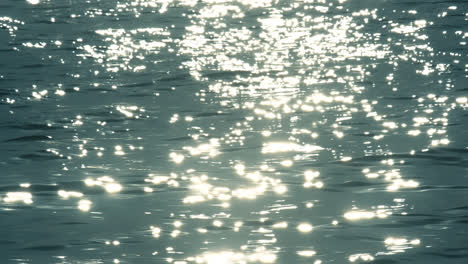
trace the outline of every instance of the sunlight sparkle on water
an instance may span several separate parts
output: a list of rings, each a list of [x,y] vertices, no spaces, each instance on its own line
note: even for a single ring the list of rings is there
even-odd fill
[[[195,263],[218,264],[226,264],[249,263],[275,263],[277,258],[273,252],[270,252],[259,249],[258,252],[252,253],[244,253],[228,251],[214,252],[207,252],[200,256],[195,257]]]
[[[86,185],[91,187],[95,186],[99,186],[104,188],[107,192],[112,193],[120,192],[122,190],[122,186],[112,178],[108,176],[104,176],[100,177],[95,180],[91,178],[88,178],[84,181]]]
[[[79,192],[71,191],[59,190],[58,193],[58,195],[64,199],[67,199],[71,197],[78,198],[83,197],[83,193]]]
[[[107,260],[125,264],[137,256],[144,258],[145,252],[134,252],[124,240],[135,241],[149,237],[157,248],[151,248],[152,254],[168,253],[155,260],[176,264],[200,263],[217,264],[275,263],[284,253],[302,260],[321,254],[325,261],[371,262],[381,254],[398,253],[419,245],[421,240],[397,236],[405,234],[394,228],[396,237],[378,238],[377,246],[388,250],[374,255],[360,252],[354,241],[342,240],[335,246],[315,252],[316,245],[304,244],[304,239],[290,240],[287,247],[281,247],[282,233],[313,233],[297,237],[324,235],[322,231],[332,232],[321,238],[325,244],[337,232],[351,231],[358,223],[360,229],[376,227],[372,224],[386,224],[407,216],[412,208],[424,211],[417,199],[413,205],[412,194],[425,195],[416,188],[431,181],[412,169],[441,153],[463,154],[465,147],[454,131],[463,125],[460,121],[468,105],[468,99],[455,76],[466,70],[462,57],[467,33],[450,25],[439,31],[441,21],[463,19],[463,8],[445,4],[435,21],[417,5],[408,8],[390,3],[356,5],[345,0],[272,1],[176,0],[132,0],[93,6],[92,2],[70,15],[50,14],[43,20],[52,26],[91,20],[94,26],[72,37],[34,38],[35,31],[22,21],[0,16],[0,31],[7,30],[10,37],[5,43],[15,52],[25,52],[30,61],[38,57],[47,62],[44,66],[69,63],[56,74],[60,80],[35,81],[31,89],[10,89],[4,102],[11,106],[11,115],[23,111],[23,104],[49,111],[49,105],[61,110],[44,112],[46,119],[31,118],[39,124],[20,126],[25,133],[47,123],[51,135],[64,135],[39,144],[53,151],[38,154],[27,148],[12,163],[44,156],[44,165],[60,162],[60,175],[51,170],[51,177],[63,177],[57,185],[63,188],[78,175],[84,175],[86,190],[75,191],[60,189],[53,196],[64,209],[71,200],[82,211],[90,211],[94,201],[107,212],[79,213],[91,221],[112,218],[115,206],[104,207],[108,201],[121,198],[129,213],[142,213],[146,217],[128,229],[111,234],[122,241],[107,239],[106,246],[122,250]],[[5,192],[2,202],[33,204],[31,192]],[[448,38],[446,44],[458,47],[446,55],[437,44],[437,34]],[[45,10],[30,5],[47,4],[51,1],[27,0],[28,8],[39,14]],[[11,68],[35,72],[34,65],[16,65],[13,59]],[[394,204],[368,205],[384,198],[394,198]],[[0,77],[9,85],[15,80],[13,71]],[[147,146],[144,153],[136,153],[136,143]],[[342,203],[339,211],[333,211],[329,203]],[[31,38],[15,37],[17,33],[32,33]],[[425,191],[434,194],[446,191],[438,188]],[[184,251],[188,247],[195,256],[187,258]],[[48,200],[40,194],[34,204]],[[14,145],[25,138],[3,142]],[[26,137],[34,143],[43,137]],[[321,264],[322,260],[308,259],[310,263]],[[34,184],[30,189],[35,196],[38,189]],[[191,239],[201,242],[194,249]],[[260,221],[249,219],[259,215]],[[335,259],[338,251],[342,260]],[[61,56],[69,51],[71,57]]]
[[[310,250],[305,250],[301,251],[297,251],[297,253],[299,256],[306,257],[311,257],[315,255],[316,255],[316,251]]]
[[[22,202],[26,204],[32,204],[33,202],[32,198],[32,194],[28,192],[7,192],[6,195],[7,196],[3,198],[3,201],[7,203],[11,203]]]
[[[348,260],[351,262],[355,262],[360,260],[365,262],[369,262],[374,260],[374,257],[372,255],[365,253],[361,253],[363,254],[354,254],[348,257]]]
[[[40,3],[40,0],[27,0],[28,3],[32,5],[36,5]]]
[[[91,207],[92,203],[91,201],[87,200],[83,199],[85,200],[80,200],[78,203],[78,209],[82,211],[89,211]]]
[[[308,223],[302,223],[298,225],[297,228],[300,232],[304,233],[308,233],[312,231],[313,229],[312,225]]]

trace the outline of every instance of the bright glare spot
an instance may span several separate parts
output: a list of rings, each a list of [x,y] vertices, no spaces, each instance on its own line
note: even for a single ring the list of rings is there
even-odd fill
[[[410,130],[409,132],[408,130],[408,135],[414,136],[418,136],[421,132],[420,130]]]
[[[112,178],[108,176],[103,176],[101,177],[100,177],[95,180],[91,178],[88,178],[84,181],[86,185],[91,187],[95,186],[99,186],[105,189],[107,192],[112,193],[120,192],[122,190],[122,186],[118,183]]]
[[[357,220],[367,219],[371,219],[375,217],[376,216],[374,212],[364,211],[349,211],[351,212],[346,212],[344,215],[345,218],[352,221]]]
[[[390,246],[399,246],[401,249],[401,246],[411,245],[416,246],[420,244],[420,240],[418,239],[409,240],[405,238],[401,238],[389,237],[383,242],[387,245]],[[393,247],[393,248],[398,249],[400,248],[397,248]]]
[[[115,146],[115,150],[114,154],[118,156],[125,155],[125,153],[122,149],[122,146],[118,145]]]
[[[297,229],[301,232],[306,233],[311,232],[313,228],[311,224],[307,223],[302,223],[298,225]]]
[[[276,229],[281,229],[286,228],[288,227],[288,223],[284,221],[283,222],[275,223],[272,227]]]
[[[28,188],[32,185],[29,183],[22,183],[21,182],[20,187],[24,188]]]
[[[178,220],[174,222],[173,225],[177,228],[181,227],[183,224],[181,221]]]
[[[317,171],[313,171],[307,170],[309,171],[305,171],[304,176],[305,176],[305,180],[307,181],[311,181],[318,177],[319,177],[320,173]]]
[[[22,202],[26,204],[32,204],[33,202],[32,198],[32,194],[28,192],[9,192],[5,195],[7,195],[3,200],[4,202],[9,203]]]
[[[287,189],[286,186],[282,185],[278,185],[280,186],[276,186],[274,189],[275,192],[279,194],[283,194],[286,193]]]
[[[78,209],[82,211],[89,211],[91,207],[92,202],[88,200],[80,200],[78,203]]]
[[[70,197],[76,197],[78,198],[83,196],[83,194],[79,192],[70,191],[60,190],[59,189],[58,194],[59,196],[65,199],[68,199]]]
[[[305,250],[301,251],[297,251],[297,253],[299,256],[306,257],[311,257],[317,254],[316,253],[316,252],[312,250]]]
[[[179,236],[180,232],[179,230],[175,230],[171,232],[171,237],[175,238],[175,237]]]
[[[341,160],[343,162],[347,162],[353,159],[351,158],[353,157],[342,157]]]
[[[208,252],[196,258],[196,263],[217,264],[231,264],[244,263],[242,264],[249,263],[274,263],[277,258],[275,254],[265,251],[263,247],[255,249],[255,253],[249,254],[230,252],[232,251],[214,252]]]
[[[65,91],[61,90],[56,90],[55,94],[60,96],[64,96],[65,95]]]
[[[178,164],[182,163],[185,157],[183,156],[185,155],[174,153],[176,152],[171,152],[169,155],[170,159],[175,163]]]
[[[456,97],[456,102],[459,104],[467,104],[468,102],[468,98],[466,97],[458,97],[457,99]]]
[[[28,3],[34,5],[36,5],[40,3],[40,0],[27,0]]]
[[[122,186],[120,184],[116,183],[109,183],[105,185],[105,188],[107,192],[112,193],[120,192],[122,190]]]
[[[159,238],[160,237],[161,229],[158,227],[151,226],[150,228],[152,233],[152,236],[156,238]]]
[[[214,221],[213,222],[213,226],[218,227],[219,227],[223,226],[223,222],[219,221],[221,220],[216,220]]]
[[[365,253],[366,254],[355,254],[348,257],[350,258],[348,258],[350,262],[355,262],[359,260],[366,262],[375,260],[374,259],[374,257],[369,254]]]
[[[308,153],[315,152],[321,150],[323,150],[323,148],[318,146],[305,144],[307,145],[300,145],[296,143],[290,142],[272,142],[265,144],[263,148],[262,149],[262,153],[266,154],[269,153],[291,152],[299,152]]]

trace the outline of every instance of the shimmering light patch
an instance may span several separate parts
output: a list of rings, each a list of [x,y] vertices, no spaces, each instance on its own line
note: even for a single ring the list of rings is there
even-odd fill
[[[419,130],[410,130],[409,129],[408,134],[412,136],[417,136],[421,134],[421,131]]]
[[[257,248],[254,253],[247,253],[227,251],[215,252],[207,252],[200,256],[194,257],[194,262],[198,263],[211,264],[227,264],[250,263],[275,263],[277,258],[276,253],[268,251],[263,248]]]
[[[366,143],[370,156],[391,150],[387,135],[395,135],[406,128],[413,130],[425,130],[427,125],[436,123],[434,116],[438,109],[418,109],[413,113],[417,117],[407,125],[393,119],[392,105],[387,105],[388,110],[377,110],[385,106],[381,97],[375,100],[363,100],[357,105],[353,98],[362,98],[371,68],[382,61],[387,61],[396,66],[400,62],[412,61],[423,68],[418,71],[426,75],[431,73],[435,68],[422,59],[423,52],[432,53],[431,46],[426,43],[423,28],[430,25],[430,21],[390,20],[377,17],[378,10],[362,9],[352,13],[335,12],[335,3],[327,5],[326,1],[302,1],[294,2],[283,10],[268,9],[256,20],[259,26],[254,29],[247,27],[231,27],[234,21],[242,26],[245,7],[240,8],[238,2],[212,1],[192,1],[192,6],[200,5],[199,12],[187,14],[189,22],[179,43],[178,54],[186,58],[196,58],[182,63],[194,79],[206,81],[209,87],[199,93],[200,101],[205,102],[212,92],[221,106],[248,112],[249,117],[229,129],[228,136],[219,139],[217,150],[243,141],[236,138],[246,134],[268,136],[274,135],[274,140],[286,140],[278,146],[263,145],[263,154],[282,153],[281,159],[292,160],[309,159],[311,155],[298,155],[286,157],[287,152],[314,153],[304,148],[315,138],[312,130],[319,132],[326,138],[332,133],[332,140],[339,144],[323,145],[325,149],[335,151],[338,145],[355,136],[353,129],[347,129],[347,124],[361,121],[353,115],[364,109],[364,116],[377,124],[364,134],[370,138]],[[249,160],[247,169],[243,164],[235,167],[236,176],[248,180],[250,185],[214,186],[224,181],[196,180],[188,177],[180,182],[190,179],[189,187],[192,192],[183,202],[191,203],[209,201],[214,199],[227,200],[231,197],[253,199],[270,190],[277,190],[282,184],[276,181],[280,177],[263,168],[259,171],[250,171],[253,161]],[[385,180],[390,186],[407,187],[411,186],[402,182],[399,171],[372,171],[363,172],[368,180]],[[202,144],[184,148],[190,155],[184,153],[186,160],[200,158],[204,164],[210,162],[211,143]],[[370,212],[345,214],[345,218],[354,220],[387,216],[387,211],[373,208]],[[381,40],[380,34],[371,34],[363,24],[370,20],[382,25],[386,40]],[[133,6],[153,5],[163,12],[168,9],[161,7],[159,2],[139,1],[133,4],[119,3],[126,8]],[[212,137],[201,128],[190,127],[198,132],[189,135],[197,142]],[[305,175],[305,187],[322,187],[323,183]],[[398,80],[398,75],[389,74],[385,80],[391,89]],[[149,182],[165,183],[176,182],[172,177],[158,180],[150,177]],[[394,43],[405,52],[395,56],[390,43]],[[117,43],[127,37],[128,31],[117,36],[107,35],[111,39],[117,39]],[[226,256],[213,261],[219,263],[231,263],[230,258]],[[349,161],[342,152],[336,154],[338,160]],[[321,87],[328,84],[338,88],[333,92]],[[241,1],[248,7],[256,5],[258,1]],[[315,13],[301,12],[303,3]],[[310,89],[302,90],[303,85],[318,90],[310,93]],[[418,136],[405,130],[400,135]],[[374,135],[369,131],[376,129],[383,129]],[[332,16],[319,14],[330,11],[334,12]],[[286,131],[288,126],[294,126],[295,131]],[[227,75],[226,79],[209,73]],[[434,143],[440,143],[441,138],[434,138]],[[393,162],[388,161],[385,166],[394,166]],[[180,119],[175,114],[172,123]],[[400,41],[404,37],[408,37],[410,41]],[[313,116],[312,125],[307,116]],[[283,136],[282,132],[288,133],[289,138]],[[298,127],[306,123],[304,130]],[[214,120],[212,127],[218,129]],[[312,203],[307,203],[307,208],[312,207]],[[414,9],[409,14],[417,14]],[[296,13],[292,17],[287,12]],[[319,144],[327,144],[326,139]],[[364,260],[358,255],[356,260]],[[234,160],[233,164],[243,162]],[[326,90],[326,94],[319,91]]]
[[[408,249],[410,249],[416,246],[419,246],[421,242],[419,239],[415,239],[409,240],[405,238],[389,237],[388,237],[384,242],[387,249],[392,254],[405,252]]]
[[[396,179],[392,181],[392,184],[387,187],[387,190],[392,191],[396,191],[400,189],[401,188],[415,188],[419,186],[419,182],[412,180],[411,180]]]
[[[186,203],[192,204],[194,203],[198,203],[206,201],[205,197],[201,195],[191,195],[193,196],[188,196],[185,198],[184,198],[183,202]]]
[[[400,174],[399,169],[384,170],[380,170],[376,172],[371,172],[368,168],[362,171],[367,178],[379,178],[381,174],[384,176],[384,180],[390,184],[386,187],[388,191],[397,191],[402,188],[416,188],[419,186],[419,182],[412,180],[404,180]],[[389,166],[394,166],[395,162],[392,158],[387,160],[383,160],[382,163]],[[404,163],[403,159],[400,164]],[[438,141],[438,145],[439,143],[441,141]],[[448,142],[444,142],[448,144]]]
[[[99,186],[104,188],[107,192],[112,193],[120,192],[122,190],[122,186],[118,183],[112,178],[108,176],[103,176],[96,179],[96,180],[89,178],[86,179],[85,182],[86,185],[91,187],[94,186]]]
[[[92,203],[91,201],[83,199],[78,202],[78,209],[82,211],[89,211],[91,207]]]
[[[23,46],[30,48],[43,48],[48,44],[44,42],[35,43],[29,42],[25,42],[27,43],[22,43]]]
[[[178,177],[174,175],[174,177],[164,176],[159,175],[149,174],[149,178],[147,178],[146,177],[145,182],[149,182],[156,185],[164,184],[168,183],[169,180],[177,178]]]
[[[65,91],[58,89],[57,89],[55,93],[56,95],[63,96],[66,94]]]
[[[316,255],[316,251],[310,250],[304,250],[300,251],[297,251],[297,253],[299,256],[306,257],[311,257],[315,255]]]
[[[174,227],[178,228],[182,226],[183,224],[181,221],[177,220],[173,222]]]
[[[71,197],[76,198],[78,198],[83,197],[83,193],[72,191],[59,190],[58,193],[59,196],[65,199],[67,199]]]
[[[24,25],[24,22],[14,19],[13,18],[4,16],[5,17],[0,17],[0,29],[4,29],[8,30],[10,36],[15,36],[15,33],[18,29],[18,25]]]
[[[46,96],[48,93],[48,91],[47,90],[43,90],[38,92],[34,91],[33,90],[32,95],[35,99],[39,100],[43,98],[42,97]]]
[[[6,197],[4,197],[3,201],[7,203],[11,203],[22,202],[26,204],[32,204],[33,202],[32,198],[32,194],[28,192],[7,192],[6,195]]]
[[[104,38],[104,41],[109,43],[104,50],[100,47],[85,44],[77,48],[83,52],[79,56],[86,58],[90,57],[95,59],[98,63],[104,66],[108,72],[130,71],[135,72],[143,71],[147,68],[144,64],[146,55],[159,53],[161,49],[166,48],[168,42],[170,42],[170,34],[166,29],[160,28],[139,28],[131,30],[109,28],[105,29],[97,30],[96,33]]]
[[[28,3],[32,5],[36,5],[40,3],[40,0],[27,0]]]
[[[142,108],[140,108],[136,106],[127,106],[119,105],[121,106],[116,106],[116,110],[127,117],[128,118],[133,118],[137,119],[141,118],[142,114],[142,113],[146,112],[146,110]]]
[[[158,227],[154,226],[150,226],[150,229],[153,237],[158,238],[159,238],[161,233],[161,229]]]
[[[234,231],[237,232],[238,232],[243,225],[243,222],[241,221],[236,221],[234,224]]]
[[[297,228],[300,232],[304,233],[308,233],[312,231],[313,230],[313,226],[311,224],[307,223],[302,223],[298,225]]]
[[[304,175],[305,181],[303,185],[305,188],[309,188],[313,187],[318,188],[322,188],[323,186],[323,182],[319,181],[316,180],[317,176],[318,178],[320,174],[318,171],[312,171],[308,170],[310,171],[305,171]]]
[[[114,193],[119,192],[122,190],[122,186],[120,184],[112,182],[113,183],[109,183],[105,184],[105,190],[110,193]]]
[[[181,232],[180,230],[173,230],[170,235],[171,235],[171,237],[175,238],[179,236]]]
[[[218,155],[220,150],[216,149],[220,146],[219,139],[214,138],[209,140],[211,141],[207,144],[201,144],[195,147],[184,147],[184,151],[185,150],[189,151],[190,155],[195,156],[203,155],[207,155],[210,157],[214,157]]]
[[[24,188],[28,188],[32,185],[29,183],[22,183],[21,182],[20,187]]]
[[[349,211],[351,212],[346,212],[344,215],[345,218],[352,221],[356,220],[371,219],[375,217],[377,215],[373,212],[365,211]]]
[[[293,165],[293,161],[291,160],[284,160],[280,162],[281,165],[285,167],[291,167]]]
[[[467,104],[468,102],[468,98],[466,97],[460,97],[456,98],[456,103],[461,104]]]
[[[212,222],[213,226],[218,227],[222,227],[223,226],[223,222],[219,220],[216,220]]]
[[[307,145],[301,145],[291,142],[271,142],[266,144],[265,144],[262,149],[262,153],[269,153],[290,152],[298,152],[309,153],[318,151],[323,149],[322,147],[318,146],[311,145],[305,144]]]
[[[120,156],[125,155],[125,151],[124,153],[122,146],[118,145],[116,147],[115,145],[115,150],[114,154],[118,156]]]
[[[348,257],[348,259],[350,262],[354,262],[359,261],[369,262],[374,260],[374,257],[372,255],[365,253],[361,253],[363,254],[354,254]]]
[[[427,26],[427,21],[425,20],[417,20],[408,25],[399,25],[394,27],[391,31],[396,33],[403,34],[409,34],[414,33],[419,30]]]
[[[282,222],[275,223],[272,227],[275,229],[283,229],[288,227],[288,223],[286,221],[282,221]]]
[[[352,157],[346,156],[344,157],[342,157],[341,160],[343,162],[347,162],[352,160]]]
[[[170,118],[169,123],[172,123],[170,124],[177,122],[179,119],[179,115],[177,114],[175,114]]]
[[[184,155],[175,153],[176,152],[171,152],[169,155],[170,159],[175,163],[178,164],[182,163],[184,159]]]

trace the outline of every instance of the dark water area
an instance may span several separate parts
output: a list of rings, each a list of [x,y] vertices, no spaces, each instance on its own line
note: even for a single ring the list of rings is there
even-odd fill
[[[346,0],[260,1],[84,0],[2,0],[0,10],[0,263],[171,263],[175,264],[324,263],[468,263],[468,88],[467,75],[468,1]]]

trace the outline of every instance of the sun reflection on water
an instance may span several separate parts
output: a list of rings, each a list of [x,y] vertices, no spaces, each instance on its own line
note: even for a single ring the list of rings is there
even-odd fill
[[[69,87],[61,84],[51,87],[34,85],[27,92],[27,101],[39,105],[56,99],[59,105],[76,93],[99,92],[108,104],[102,109],[85,109],[49,125],[73,132],[73,146],[47,148],[47,152],[60,160],[64,172],[74,177],[85,175],[83,187],[70,187],[65,183],[54,191],[61,202],[74,201],[79,211],[89,212],[102,196],[118,198],[139,194],[150,202],[145,213],[143,233],[162,246],[154,255],[156,260],[171,263],[277,263],[286,250],[299,259],[321,263],[316,256],[336,262],[341,258],[351,262],[373,262],[381,255],[399,254],[420,245],[418,235],[410,234],[406,237],[382,235],[386,252],[358,253],[349,241],[340,241],[339,257],[327,255],[331,250],[308,244],[302,237],[322,236],[324,231],[352,233],[354,226],[371,227],[375,224],[389,225],[414,208],[405,196],[425,189],[425,179],[413,172],[408,164],[429,157],[425,153],[453,147],[455,142],[450,134],[452,112],[468,109],[468,100],[461,89],[455,97],[446,94],[456,89],[451,82],[442,80],[444,76],[453,73],[456,64],[463,72],[462,51],[454,51],[449,62],[437,59],[441,55],[430,40],[435,21],[419,16],[419,10],[393,10],[398,19],[388,18],[387,3],[355,6],[356,1],[313,1],[135,0],[104,4],[106,8],[83,7],[84,12],[70,15],[70,19],[105,17],[116,23],[95,26],[89,34],[67,40],[19,40],[18,48],[34,51],[73,49],[79,65],[89,67],[89,88]],[[43,199],[41,187],[23,183],[27,191],[5,191],[2,202],[11,207]],[[24,23],[9,17],[0,17],[0,25],[13,39]],[[185,252],[175,246],[194,238],[201,243]],[[441,19],[461,9],[454,5],[445,8],[436,15]],[[467,33],[457,29],[453,33],[464,47]],[[124,240],[119,238],[105,244],[124,249]],[[285,242],[285,231],[299,235],[301,239]],[[408,87],[408,79],[414,79],[428,89]],[[379,196],[379,201],[366,202],[364,198],[369,192]],[[59,24],[61,17],[47,17],[47,24]],[[126,253],[112,259],[114,263],[125,262]],[[29,5],[41,5],[51,1],[28,0]],[[18,106],[18,100],[7,98],[1,102]],[[167,61],[176,64],[177,70],[166,68]],[[127,83],[127,76],[135,76],[137,83]],[[56,142],[51,136],[42,136],[40,140]],[[70,74],[81,81],[83,72]],[[371,242],[378,245],[383,240],[372,237]],[[138,20],[149,15],[156,21]],[[142,150],[146,151],[136,158],[135,150]],[[120,16],[137,22],[128,24]],[[380,244],[367,252],[376,252]]]

